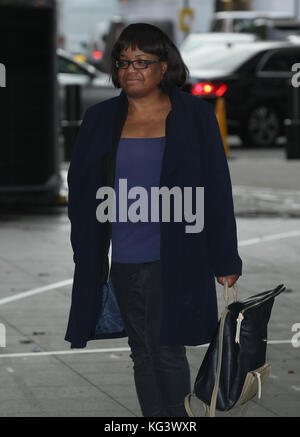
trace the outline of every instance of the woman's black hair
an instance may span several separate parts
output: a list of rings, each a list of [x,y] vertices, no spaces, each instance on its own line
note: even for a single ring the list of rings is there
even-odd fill
[[[118,60],[123,49],[127,49],[130,45],[134,51],[137,47],[144,52],[157,55],[159,59],[168,63],[167,69],[159,85],[158,85],[164,92],[168,92],[172,87],[182,87],[186,81],[189,74],[189,70],[183,61],[179,51],[175,45],[165,33],[159,27],[146,23],[135,23],[127,26],[121,33],[118,39],[113,46],[111,54],[111,78],[114,85],[117,89],[121,87],[118,78],[118,70],[114,62]]]

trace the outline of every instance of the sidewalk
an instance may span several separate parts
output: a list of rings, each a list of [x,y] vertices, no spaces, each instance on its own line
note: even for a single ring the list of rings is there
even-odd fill
[[[300,160],[286,160],[284,150],[269,151],[259,151],[245,152],[238,150],[232,149],[228,159],[233,189],[233,193],[235,210],[236,215],[273,215],[291,217],[300,217]],[[247,156],[243,156],[244,152]]]
[[[247,150],[231,148],[228,162],[233,190],[235,213],[237,216],[266,215],[272,215],[286,217],[300,217],[300,160],[286,160],[284,148],[268,150]],[[62,162],[62,174],[65,181],[67,171],[69,166],[69,162]],[[63,190],[66,194],[67,187],[65,183]]]

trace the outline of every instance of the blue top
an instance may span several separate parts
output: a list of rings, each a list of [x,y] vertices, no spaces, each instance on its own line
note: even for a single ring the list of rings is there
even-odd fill
[[[135,263],[153,261],[160,259],[160,222],[151,222],[151,187],[159,187],[162,160],[165,144],[165,137],[157,137],[155,138],[121,138],[118,147],[117,152],[115,182],[116,204],[116,222],[112,222],[112,262],[131,263]],[[132,194],[132,199],[128,199],[128,191],[133,187],[143,187],[147,193],[147,197],[141,197],[140,192]],[[125,181],[121,181],[120,185],[125,187],[121,197],[121,201],[125,204],[121,208],[121,212],[124,217],[124,222],[119,215],[119,179],[125,179]],[[146,221],[134,221],[131,214],[141,215],[144,219],[143,211],[146,211]],[[135,203],[137,208],[129,206]],[[148,204],[148,212],[144,209]],[[142,204],[142,199],[146,200]]]

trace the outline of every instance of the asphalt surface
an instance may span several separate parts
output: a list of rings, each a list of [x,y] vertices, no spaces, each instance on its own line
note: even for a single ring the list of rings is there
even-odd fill
[[[141,413],[136,396],[133,378],[132,364],[127,339],[101,340],[89,342],[87,348],[82,350],[71,350],[69,343],[64,340],[71,295],[71,287],[74,268],[69,240],[70,227],[65,207],[40,211],[7,212],[0,215],[0,270],[1,274],[0,291],[0,321],[5,330],[0,347],[0,416],[62,417],[83,416],[116,418],[121,417],[140,417]],[[286,161],[284,150],[280,147],[270,150],[246,150],[233,146],[228,160],[232,181],[239,242],[239,251],[244,263],[243,275],[238,282],[239,297],[243,298],[269,289],[284,283],[288,290],[276,298],[269,324],[267,358],[272,368],[270,377],[263,386],[261,399],[254,398],[247,405],[241,416],[250,417],[300,417],[300,336],[295,337],[300,330],[300,292],[299,269],[300,241],[300,160]],[[207,346],[187,348],[193,382],[206,350]],[[201,403],[196,400],[191,403],[196,415],[203,416],[204,411]],[[224,307],[221,285],[217,284],[220,314]],[[227,417],[236,416],[237,411],[227,413],[217,412],[217,416]],[[62,166],[62,173],[66,175],[67,163]]]

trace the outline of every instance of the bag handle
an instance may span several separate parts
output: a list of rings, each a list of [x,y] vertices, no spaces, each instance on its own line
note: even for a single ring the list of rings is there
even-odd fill
[[[222,357],[223,339],[224,329],[225,320],[228,312],[229,312],[228,308],[226,307],[223,312],[220,323],[219,337],[218,350],[217,368],[216,373],[215,382],[211,398],[211,402],[209,408],[209,417],[215,417],[216,404],[219,387],[220,375],[221,371]]]
[[[228,282],[226,276],[224,279],[224,285],[223,294],[226,305],[227,307],[229,302]],[[235,303],[238,299],[238,291],[237,282],[235,282],[232,287],[233,289],[234,299]]]
[[[228,305],[229,301],[228,290],[228,282],[226,276],[224,279],[224,297],[226,304],[226,306],[223,312],[220,323],[219,337],[218,352],[217,366],[215,382],[211,398],[211,402],[209,408],[209,417],[215,417],[216,404],[219,387],[222,359],[223,338],[225,321],[228,311],[229,313]],[[238,298],[238,291],[237,282],[235,282],[232,287],[233,287],[234,301],[237,302]]]
[[[226,316],[229,311],[227,307],[226,307],[223,312],[220,322],[219,337],[218,348],[218,352],[217,367],[214,388],[211,397],[211,401],[210,406],[203,402],[205,410],[205,416],[215,417],[216,404],[219,387],[219,383],[221,370],[222,357],[223,337],[224,327]],[[191,409],[190,404],[190,400],[191,396],[196,396],[194,392],[187,394],[184,401],[185,408],[187,412],[189,417],[195,417]]]
[[[229,313],[228,304],[229,300],[228,293],[228,282],[225,276],[224,283],[224,288],[223,293],[226,304],[226,306],[222,314],[220,322],[219,336],[218,349],[218,354],[216,374],[215,382],[211,398],[211,402],[210,405],[204,404],[206,410],[206,414],[210,417],[215,417],[216,405],[217,398],[219,387],[222,359],[223,338],[225,321],[228,311]],[[189,417],[195,417],[190,407],[190,397],[196,394],[192,393],[187,395],[185,399],[185,407]],[[238,291],[237,284],[236,281],[233,285],[234,300],[237,301],[238,299]]]

